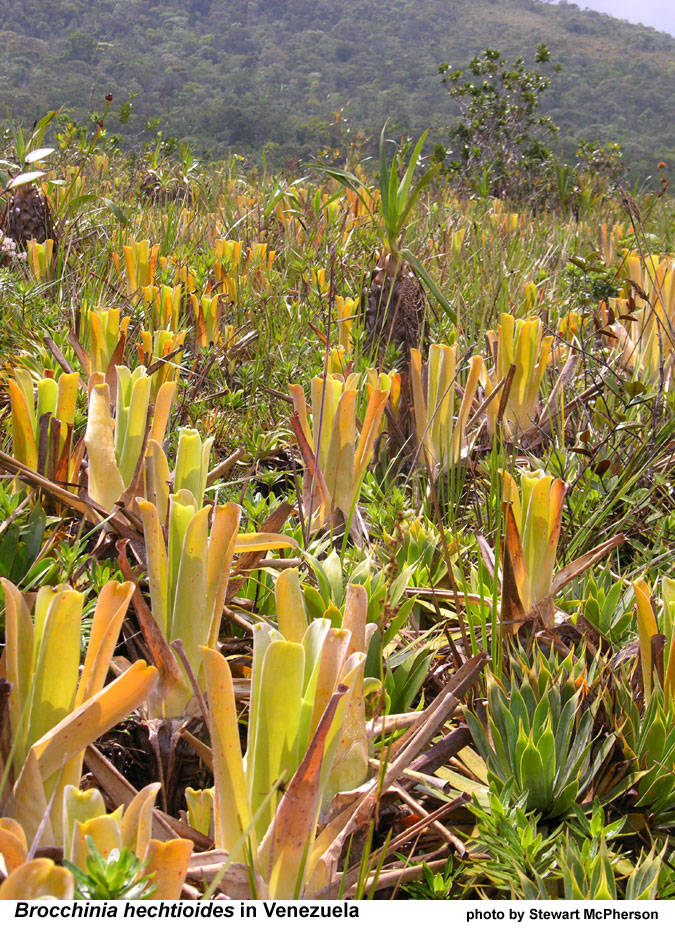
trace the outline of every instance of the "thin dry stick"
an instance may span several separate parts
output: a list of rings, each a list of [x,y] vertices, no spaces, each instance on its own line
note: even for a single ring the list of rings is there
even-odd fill
[[[495,430],[501,433],[504,414],[517,368],[514,362],[510,367],[505,378],[504,388],[500,399],[500,403],[496,419]]]
[[[427,812],[424,807],[411,796],[405,789],[400,786],[395,786],[393,790],[407,804],[409,808],[421,818],[415,826],[418,827],[425,823],[424,829],[428,827],[440,835],[442,839],[450,845],[454,846],[460,856],[464,857],[466,854],[466,846],[446,827],[440,822],[439,813],[443,810],[431,812]]]
[[[429,827],[436,830],[450,845],[454,846],[460,856],[464,858],[467,852],[466,847],[455,835],[440,823],[440,819],[448,813],[467,802],[470,798],[468,794],[464,793],[457,799],[446,804],[437,810],[429,813],[425,811],[423,807],[415,802],[405,790],[395,785],[393,790],[401,796],[416,813],[420,814],[422,819],[402,833],[391,842],[389,849],[392,850],[406,844],[415,836],[423,832]]]
[[[387,888],[406,882],[424,878],[425,869],[430,869],[433,874],[442,872],[448,864],[448,856],[418,865],[381,871],[375,884],[378,890]],[[375,878],[369,878],[366,882],[365,889],[367,893],[375,882]],[[349,890],[354,891],[356,886]]]
[[[203,719],[208,728],[210,725],[210,718],[203,694],[199,686],[195,675],[184,648],[182,640],[180,638],[171,642],[171,646],[179,657],[192,687],[192,689],[201,711]]]
[[[239,447],[237,450],[217,465],[208,473],[206,482],[207,486],[211,485],[230,471],[245,452],[244,447]]]
[[[6,519],[0,526],[0,537],[4,534],[5,530],[9,527],[24,509],[34,500],[36,493],[35,489],[33,489]]]
[[[253,625],[225,605],[223,608],[223,614],[225,618],[231,622],[236,624],[250,635],[253,635]]]

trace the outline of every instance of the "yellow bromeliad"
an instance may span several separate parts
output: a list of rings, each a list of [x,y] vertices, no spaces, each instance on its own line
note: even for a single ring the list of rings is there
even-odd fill
[[[137,347],[140,365],[147,367],[153,366],[164,359],[168,360],[158,366],[151,376],[151,399],[156,401],[159,390],[165,383],[177,381],[183,354],[182,348],[187,334],[185,330],[176,333],[165,330],[156,330],[152,333],[144,330],[140,334],[141,340]]]
[[[345,298],[337,295],[336,300],[336,318],[338,326],[338,342],[347,351],[351,351],[353,340],[353,323],[358,314],[359,300]]]
[[[130,319],[129,315],[122,317],[120,308],[82,307],[79,338],[89,358],[89,368],[87,375],[96,372],[106,373],[114,356],[120,361],[123,355]]]
[[[413,400],[417,443],[432,468],[450,467],[458,463],[470,445],[466,438],[466,427],[483,368],[483,358],[473,355],[462,398],[458,397],[458,387],[456,365],[456,346],[435,344],[430,347],[428,362],[424,373],[420,353],[416,348],[411,350],[410,376]],[[426,392],[423,388],[426,379]]]
[[[138,296],[142,288],[149,286],[153,283],[160,248],[159,244],[150,245],[149,239],[138,241],[131,239],[123,246],[124,267],[128,297]],[[122,269],[118,253],[113,253],[112,258],[118,272]]]
[[[526,430],[534,424],[538,408],[538,402],[541,383],[550,361],[553,336],[543,336],[543,325],[538,316],[516,321],[511,314],[502,313],[497,332],[489,331],[486,336],[496,358],[495,367],[491,374],[484,372],[485,390],[489,395],[508,374],[514,364],[515,370],[504,411],[503,422],[508,438]],[[494,434],[497,417],[501,402],[501,392],[497,392],[487,408],[489,433]]]
[[[658,255],[650,255],[644,259],[637,253],[631,253],[625,257],[624,272],[627,279],[624,291],[625,297],[610,298],[610,305],[616,321],[608,327],[616,338],[622,361],[627,370],[646,383],[656,383],[663,376],[666,389],[671,386],[675,369],[675,262],[671,259],[659,260]]]
[[[675,621],[675,579],[663,577],[661,583],[662,605],[660,630],[652,604],[652,593],[650,587],[643,578],[632,583],[636,600],[641,668],[645,698],[648,702],[652,692],[652,669],[653,665],[652,646],[652,638],[660,632],[665,635],[663,685],[666,698],[675,701],[675,648],[673,648],[673,629]]]
[[[171,287],[164,285],[160,287],[152,285],[146,286],[141,289],[148,308],[148,325],[151,330],[169,330],[174,331],[178,330],[182,295],[182,284]]]
[[[195,324],[195,344],[200,348],[204,349],[211,345],[219,345],[222,341],[223,335],[220,330],[220,324],[222,312],[220,295],[203,294],[200,300],[193,294],[190,298]]]
[[[548,596],[551,590],[562,518],[563,502],[568,489],[565,482],[538,470],[521,474],[520,489],[510,474],[504,473],[504,500],[507,511],[506,544],[509,548],[518,594],[525,614]]]
[[[165,534],[159,509],[153,501],[137,499],[143,523],[153,617],[164,644],[161,650],[166,656],[168,644],[179,638],[194,674],[201,680],[202,646],[216,647],[234,552],[252,552],[297,546],[293,538],[275,533],[238,533],[242,509],[234,503],[202,507],[189,488],[185,486],[169,496],[167,530]],[[189,680],[173,663],[165,667],[157,659],[162,676],[155,709],[159,715],[177,716],[184,711],[192,696]],[[201,490],[205,448],[192,441],[195,437],[185,437],[190,443],[190,456],[199,467],[199,474],[193,477]]]
[[[129,849],[144,866],[140,878],[152,876],[148,884],[154,887],[149,896],[153,899],[174,900],[180,897],[193,847],[192,840],[178,838],[164,841],[152,839],[153,813],[154,803],[161,784],[157,782],[145,786],[126,806],[107,813],[103,797],[97,789],[82,790],[72,786],[66,787],[63,809],[65,857],[80,869],[85,870],[89,850],[87,839],[91,841],[102,856],[106,858],[115,850]]]
[[[13,378],[8,379],[11,409],[13,453],[16,459],[35,472],[39,470],[51,479],[65,483],[74,480],[80,463],[78,458],[71,455],[72,435],[79,378],[78,373],[62,373],[57,380],[48,373],[37,382],[37,404],[35,399],[33,379],[28,371],[17,369]],[[44,451],[44,461],[40,463],[41,436],[44,431],[46,440],[42,447]]]
[[[26,247],[27,251],[29,268],[32,276],[39,284],[47,282],[51,279],[54,260],[54,239],[48,239],[41,243],[31,238]]]
[[[213,831],[215,847],[228,849],[234,861],[247,862],[250,856],[263,893],[272,898],[302,897],[322,873],[320,857],[315,847],[318,820],[321,810],[337,792],[360,786],[368,776],[368,747],[363,690],[363,672],[369,632],[366,625],[367,594],[363,586],[349,585],[342,628],[336,630],[325,617],[308,624],[296,570],[281,573],[276,586],[278,630],[262,622],[254,627],[254,648],[247,753],[241,752],[232,677],[227,661],[216,649],[203,649],[209,707],[215,784],[212,798],[191,796],[192,807],[204,832]],[[287,786],[283,795],[277,790],[281,782]]]
[[[12,687],[8,697],[11,744],[10,757],[2,759],[3,769],[11,765],[11,792],[4,806],[5,815],[18,819],[31,843],[40,830],[43,845],[62,841],[62,799],[67,786],[79,786],[85,748],[145,701],[158,684],[157,670],[140,659],[106,687],[105,681],[124,617],[134,588],[131,583],[108,582],[98,595],[85,662],[80,670],[80,651],[84,595],[66,585],[39,588],[32,614],[21,592],[8,580],[2,579],[6,610],[6,645],[2,660]]]
[[[294,384],[289,385],[295,411],[292,421],[305,465],[303,484],[303,506],[317,528],[336,520],[347,521],[351,519],[351,525],[357,536],[364,536],[365,528],[357,506],[362,482],[374,452],[375,444],[381,430],[382,419],[392,385],[392,378],[383,372],[379,375],[377,388],[370,391],[362,427],[357,441],[357,405],[362,377],[357,372],[346,377],[339,374],[330,374],[325,378],[319,376],[312,379],[311,390],[312,425],[310,429],[304,391],[300,385]]]
[[[20,823],[12,818],[4,817],[0,819],[0,852],[6,877],[0,885],[0,900],[72,900],[74,896],[74,879],[72,873],[63,866],[58,866],[50,859],[42,857],[30,859],[26,835]]]
[[[215,244],[214,276],[217,283],[222,282],[227,275],[236,275],[241,271],[242,265],[242,255],[243,245],[242,241],[218,239]]]
[[[90,391],[87,426],[84,439],[88,455],[88,494],[92,500],[110,510],[131,484],[139,466],[146,439],[162,442],[166,431],[171,407],[176,391],[176,382],[166,382],[158,390],[154,410],[151,410],[151,379],[143,365],[132,372],[124,366],[117,366],[117,400],[115,418],[111,414],[109,385],[103,381],[102,375],[93,376]],[[149,419],[152,425],[147,432]]]
[[[214,441],[213,437],[202,440],[197,430],[181,427],[179,434],[175,468],[173,474],[170,472],[168,460],[160,442],[153,438],[148,441],[144,462],[144,498],[155,505],[162,524],[166,524],[167,519],[170,493],[185,490],[191,492],[198,508],[203,506],[211,452]]]

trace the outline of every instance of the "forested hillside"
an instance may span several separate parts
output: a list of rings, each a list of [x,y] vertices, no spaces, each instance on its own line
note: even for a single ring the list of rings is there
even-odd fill
[[[561,914],[582,930],[579,901],[621,901],[594,914],[648,924],[675,895],[675,267],[675,38],[590,13],[533,0],[309,0],[0,0],[0,101],[9,109],[0,131],[0,908],[19,917],[110,918],[248,919],[319,917],[354,930],[377,909],[385,926],[396,901],[443,901],[439,924],[510,916]],[[613,139],[623,143],[636,180],[660,167],[654,184],[631,183]],[[564,157],[547,148],[553,120]]]
[[[137,142],[148,119],[159,117],[163,131],[217,152],[229,145],[240,151],[259,151],[266,145],[281,155],[307,156],[321,145],[340,142],[346,125],[373,133],[388,116],[397,130],[418,130],[428,125],[447,125],[453,114],[437,71],[443,61],[459,68],[488,45],[505,53],[531,55],[543,40],[562,67],[545,98],[547,110],[561,127],[559,144],[569,155],[580,138],[622,142],[632,168],[648,173],[659,159],[675,158],[675,38],[567,4],[559,8],[536,0],[346,0],[336,3],[325,0],[59,0],[0,0],[0,98],[15,116],[32,116],[63,104],[82,120],[90,110],[101,110],[105,93],[114,94],[112,128]],[[132,119],[121,128],[115,116],[133,93]],[[335,115],[341,108],[348,123],[335,124]]]

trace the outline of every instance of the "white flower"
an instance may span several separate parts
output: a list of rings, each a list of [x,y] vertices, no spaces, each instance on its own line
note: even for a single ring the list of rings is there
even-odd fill
[[[0,230],[0,254],[10,258],[19,257],[25,257],[25,253],[17,253],[17,244],[13,238],[6,236],[2,230]]]

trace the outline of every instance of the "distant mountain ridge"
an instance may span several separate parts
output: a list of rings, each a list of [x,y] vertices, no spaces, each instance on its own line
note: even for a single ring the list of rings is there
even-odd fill
[[[561,128],[559,144],[569,155],[582,138],[621,142],[631,165],[642,173],[652,172],[660,159],[675,161],[675,37],[568,4],[554,5],[537,0],[349,0],[185,0],[25,0],[0,0],[0,98],[14,115],[30,117],[64,104],[82,120],[91,109],[102,110],[104,94],[114,94],[113,112],[133,93],[133,118],[122,128],[114,116],[108,126],[134,140],[143,136],[145,120],[159,116],[162,130],[220,154],[228,147],[257,153],[266,145],[281,155],[306,157],[322,145],[340,142],[346,125],[375,134],[388,116],[394,130],[407,131],[448,124],[453,113],[437,72],[441,61],[460,68],[487,46],[531,60],[537,45],[544,40],[562,67],[545,98],[545,109]],[[342,109],[348,123],[336,124],[334,114]]]

